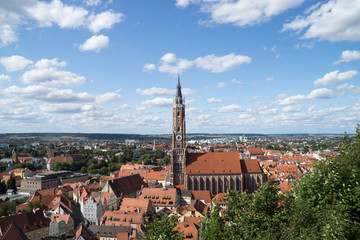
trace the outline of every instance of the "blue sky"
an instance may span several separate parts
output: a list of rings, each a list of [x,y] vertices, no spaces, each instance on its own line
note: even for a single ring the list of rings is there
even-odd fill
[[[352,133],[360,118],[360,68],[360,0],[332,0],[328,1],[302,0],[164,0],[56,0],[50,1],[28,0],[0,1],[0,133],[30,132],[82,132],[160,134],[171,132],[172,105],[179,71],[186,102],[187,133]]]

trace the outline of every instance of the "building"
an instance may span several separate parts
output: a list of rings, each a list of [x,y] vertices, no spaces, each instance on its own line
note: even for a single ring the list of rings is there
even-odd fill
[[[21,187],[26,188],[31,188],[41,190],[46,189],[55,188],[59,185],[66,183],[84,182],[88,180],[88,176],[86,174],[82,174],[74,173],[70,171],[59,171],[55,172],[43,173],[38,173],[38,174],[32,177],[30,177],[21,181]]]
[[[15,224],[18,229],[30,240],[35,240],[44,238],[48,236],[49,232],[49,226],[50,220],[44,216],[43,211],[35,211],[37,212],[32,212],[15,215],[0,218],[0,237],[3,237],[3,233],[5,233],[8,228],[12,223]]]
[[[214,194],[225,192],[229,189],[241,192],[246,190],[252,192],[256,190],[258,184],[262,184],[266,180],[266,176],[263,172],[257,160],[245,159],[240,159],[239,152],[223,152],[193,153],[187,152],[186,147],[185,101],[182,96],[180,81],[178,77],[177,89],[173,107],[172,145],[171,158],[171,167],[170,180],[171,184],[181,189],[190,190],[207,190]]]
[[[158,211],[166,207],[167,208],[171,210],[178,206],[180,203],[180,196],[175,188],[143,188],[140,197],[139,195],[139,199],[145,200],[149,199],[154,207],[156,211]]]

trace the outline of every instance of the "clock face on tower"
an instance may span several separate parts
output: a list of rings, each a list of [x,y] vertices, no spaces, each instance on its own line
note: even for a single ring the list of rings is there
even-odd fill
[[[181,141],[182,140],[182,136],[181,135],[177,135],[176,138],[177,141]]]

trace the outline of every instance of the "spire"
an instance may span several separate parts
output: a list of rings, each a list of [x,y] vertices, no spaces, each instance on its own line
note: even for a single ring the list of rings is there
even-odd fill
[[[180,75],[178,72],[178,79],[177,90],[175,100],[175,104],[183,104],[182,94],[181,89],[180,79]]]

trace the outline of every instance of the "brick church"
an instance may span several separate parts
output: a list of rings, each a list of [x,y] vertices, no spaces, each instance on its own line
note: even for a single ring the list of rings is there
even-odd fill
[[[239,153],[235,152],[230,152],[188,153],[186,149],[186,132],[185,109],[185,102],[182,95],[179,77],[177,87],[173,108],[172,152],[171,155],[171,169],[170,178],[171,184],[182,189],[191,190],[208,190],[213,194],[225,192],[229,189],[241,192],[247,190],[251,192],[255,191],[258,183],[262,184],[266,180],[266,176],[261,169],[257,160],[249,159],[240,159]]]

